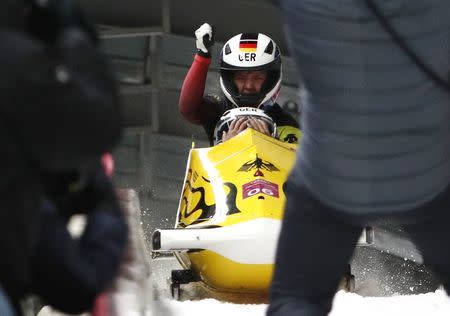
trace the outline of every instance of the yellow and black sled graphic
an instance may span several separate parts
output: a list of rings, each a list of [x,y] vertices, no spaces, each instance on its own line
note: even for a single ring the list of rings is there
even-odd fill
[[[220,292],[249,293],[267,293],[272,275],[276,245],[280,228],[285,198],[283,186],[295,160],[297,145],[282,142],[251,129],[248,129],[235,137],[214,147],[193,149],[190,151],[182,193],[179,204],[176,227],[172,230],[157,230],[153,235],[153,251],[173,251],[186,271],[173,273],[173,278],[182,278],[178,283],[201,280],[212,290]]]

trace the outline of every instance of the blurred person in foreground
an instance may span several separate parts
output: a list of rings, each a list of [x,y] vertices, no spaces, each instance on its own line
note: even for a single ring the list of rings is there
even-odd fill
[[[69,0],[51,0],[47,1],[3,0],[0,12],[0,61],[2,72],[0,80],[0,132],[4,154],[0,156],[1,175],[0,192],[1,211],[0,216],[0,251],[2,255],[0,262],[0,285],[6,294],[0,301],[10,301],[19,313],[19,302],[29,292],[31,284],[31,260],[40,232],[43,200],[45,196],[47,175],[70,173],[90,174],[94,170],[101,154],[111,150],[120,139],[120,118],[119,103],[115,81],[98,48],[98,40],[94,30],[75,3]]]
[[[296,164],[287,182],[287,204],[277,251],[275,270],[267,315],[297,315],[322,316],[330,313],[333,298],[364,226],[382,220],[388,220],[403,226],[422,253],[425,263],[439,275],[446,290],[450,291],[450,252],[445,248],[450,241],[450,187],[450,85],[449,81],[450,61],[450,2],[446,0],[420,0],[364,1],[360,0],[316,1],[285,0],[282,5],[291,51],[305,84],[302,117],[303,137]]]

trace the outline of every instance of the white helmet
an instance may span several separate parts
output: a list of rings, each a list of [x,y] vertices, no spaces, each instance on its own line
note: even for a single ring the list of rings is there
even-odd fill
[[[281,83],[282,70],[281,63],[281,56],[279,48],[271,38],[261,33],[243,33],[235,36],[226,42],[221,51],[220,68],[220,82],[221,88],[226,97],[237,107],[246,106],[253,106],[260,107],[265,104],[273,104],[278,96]],[[233,81],[235,71],[253,71],[261,70],[267,71],[267,77],[259,94],[241,95]]]
[[[272,118],[265,114],[263,110],[251,107],[240,107],[238,108],[234,108],[225,112],[219,120],[215,127],[214,134],[214,145],[221,143],[222,139],[223,132],[227,132],[232,121],[233,121],[241,117],[251,117],[259,119],[265,122],[267,125],[269,132],[272,137],[276,137],[277,134],[276,125]]]

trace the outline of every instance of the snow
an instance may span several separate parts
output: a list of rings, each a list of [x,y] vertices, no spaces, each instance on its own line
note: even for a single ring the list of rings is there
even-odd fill
[[[242,305],[222,302],[212,299],[205,299],[198,301],[185,301],[181,302],[175,301],[166,301],[166,305],[169,311],[171,311],[174,316],[202,316],[206,315],[211,316],[211,311],[214,311],[213,316],[231,315],[235,316],[246,315],[264,315],[267,306],[262,304],[258,305]]]
[[[332,311],[329,316],[421,316],[425,315],[430,316],[439,316],[450,315],[450,301],[445,292],[441,290],[435,291],[437,292],[417,295],[385,297],[364,297],[354,293],[338,292],[335,298]],[[264,316],[267,308],[266,304],[254,305],[242,305],[222,302],[212,299],[205,299],[196,301],[185,301],[163,300],[164,312],[147,313],[147,316],[211,316],[212,313],[215,316]],[[61,316],[62,314],[52,311],[49,307],[45,307],[39,312],[38,316]],[[134,311],[129,313],[121,313],[121,316],[142,316]]]
[[[384,297],[364,297],[360,295],[341,291],[337,293],[330,316],[421,316],[425,315],[430,316],[450,315],[450,300],[444,291],[439,290],[431,293],[415,295]],[[144,297],[144,307],[149,303],[153,306],[161,305],[158,312],[147,312],[146,316],[230,316],[265,316],[267,305],[263,304],[255,305],[242,305],[222,302],[212,299],[204,299],[193,301],[176,301],[165,298],[161,301],[150,303],[145,298],[152,297],[145,290],[140,291],[142,283],[138,282],[132,286],[125,287],[121,286],[122,290],[115,296],[114,300],[121,308],[120,316],[142,316],[139,307],[139,299]],[[154,277],[151,281],[160,285],[158,289],[162,288],[167,285],[166,277],[171,269],[176,269],[176,260],[167,258],[153,262]],[[73,234],[79,235],[86,222],[83,218],[75,218],[69,228]],[[59,316],[63,315],[45,306],[38,314],[38,316]],[[162,297],[169,297],[166,292]],[[120,283],[126,286],[127,283]]]
[[[383,297],[363,297],[359,295],[342,291],[338,292],[335,298],[332,313],[331,311],[330,316],[397,316],[403,315],[412,316],[421,316],[425,315],[432,316],[450,315],[450,301],[444,291],[439,290],[433,293],[405,296]],[[167,309],[171,311],[174,316],[211,316],[211,310],[214,316],[245,316],[243,315],[261,316],[265,315],[267,305],[240,305],[220,302],[212,299],[206,299],[198,301],[186,301],[182,302],[170,300],[171,301],[165,301]]]

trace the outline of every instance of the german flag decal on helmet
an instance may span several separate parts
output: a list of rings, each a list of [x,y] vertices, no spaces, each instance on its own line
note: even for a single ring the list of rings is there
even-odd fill
[[[239,50],[242,52],[256,52],[257,48],[258,38],[258,34],[256,33],[245,33],[241,35],[239,46]]]

